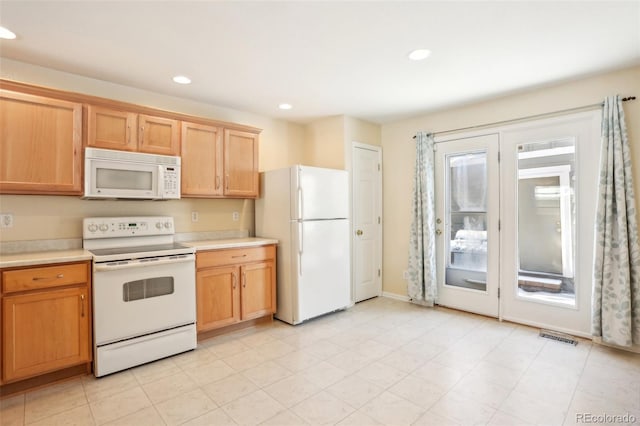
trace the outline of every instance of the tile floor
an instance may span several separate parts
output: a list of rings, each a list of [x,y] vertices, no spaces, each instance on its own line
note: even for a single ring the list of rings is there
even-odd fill
[[[587,415],[633,416],[608,420],[640,420],[640,356],[601,347],[582,340],[575,346],[538,337],[538,330],[446,309],[428,309],[385,298],[378,298],[358,304],[351,309],[294,327],[278,322],[204,341],[197,350],[98,379],[89,376],[1,400],[0,425],[219,425],[321,425],[455,425],[459,424],[522,425],[534,424],[553,425],[586,423]]]

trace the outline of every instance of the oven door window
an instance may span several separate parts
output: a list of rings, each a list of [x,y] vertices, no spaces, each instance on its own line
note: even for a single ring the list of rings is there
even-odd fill
[[[174,294],[174,278],[169,276],[165,277],[158,277],[127,282],[123,284],[123,301],[128,302]]]

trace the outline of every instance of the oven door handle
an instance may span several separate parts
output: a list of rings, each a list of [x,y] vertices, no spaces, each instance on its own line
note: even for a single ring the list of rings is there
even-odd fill
[[[93,268],[95,272],[111,271],[124,269],[137,268],[148,266],[152,266],[172,264],[191,262],[195,261],[195,255],[183,255],[179,257],[169,258],[162,258],[155,260],[147,260],[143,259],[118,262],[118,261],[94,264]]]

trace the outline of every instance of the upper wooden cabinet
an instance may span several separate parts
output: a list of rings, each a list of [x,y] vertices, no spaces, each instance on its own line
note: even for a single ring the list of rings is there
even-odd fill
[[[138,151],[142,152],[169,155],[180,155],[180,134],[179,121],[177,120],[146,115],[139,115],[138,120],[139,132]]]
[[[258,135],[253,133],[196,124],[182,121],[182,197],[218,197],[256,198],[259,192],[258,183]]]
[[[257,198],[259,193],[258,158],[258,135],[254,133],[228,129],[224,130],[224,169],[225,173],[224,182],[224,195],[233,197]]]
[[[82,194],[81,166],[82,162],[82,104],[4,90],[0,90],[0,192],[16,194],[51,194],[78,195]]]
[[[128,111],[117,110],[90,105],[87,108],[87,146],[99,148],[133,151],[169,155],[180,155],[180,149],[179,120],[133,113]]]
[[[258,141],[260,129],[249,126],[219,121],[86,95],[41,87],[0,79],[0,193],[15,194],[42,194],[83,195],[83,146],[98,148],[178,156],[182,156],[182,196],[208,198],[257,198],[259,194],[258,177]]]
[[[137,151],[137,114],[124,111],[118,111],[89,105],[87,108],[87,145],[91,147],[96,147],[110,149],[133,151]]]
[[[183,121],[181,137],[181,169],[182,173],[181,180],[181,195],[188,197],[202,197],[219,196],[223,195],[222,158],[222,130],[216,127],[197,124]]]

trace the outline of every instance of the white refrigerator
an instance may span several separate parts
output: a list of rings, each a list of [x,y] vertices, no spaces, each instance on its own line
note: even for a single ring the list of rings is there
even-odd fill
[[[261,194],[255,205],[256,236],[279,239],[277,254],[277,305],[276,318],[294,325],[315,317],[348,307],[351,303],[350,239],[348,175],[347,171],[296,165],[288,168],[261,173]]]

